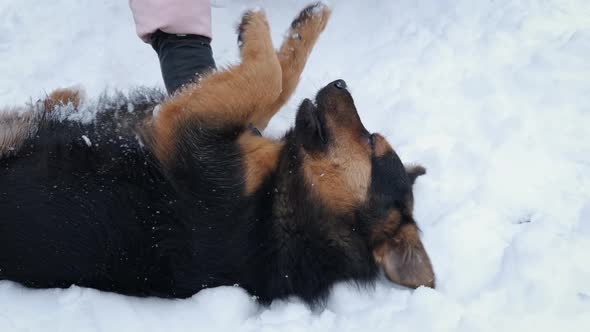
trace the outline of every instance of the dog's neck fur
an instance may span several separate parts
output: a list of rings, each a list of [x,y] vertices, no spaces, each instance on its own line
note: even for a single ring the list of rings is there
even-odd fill
[[[264,220],[264,227],[269,234],[267,248],[269,256],[263,265],[268,276],[267,281],[258,292],[261,300],[266,302],[265,293],[276,294],[282,291],[284,297],[296,295],[307,301],[324,301],[334,282],[353,279],[370,284],[378,272],[370,252],[358,252],[355,248],[367,246],[358,246],[358,241],[366,241],[363,226],[359,224],[355,215],[336,215],[309,196],[309,186],[304,181],[299,147],[295,144],[293,135],[289,132],[283,140],[284,146],[279,152],[277,166],[257,192],[258,199],[265,201],[256,205],[269,207],[271,211],[258,211],[257,219]],[[350,226],[345,230],[341,227],[344,222]]]

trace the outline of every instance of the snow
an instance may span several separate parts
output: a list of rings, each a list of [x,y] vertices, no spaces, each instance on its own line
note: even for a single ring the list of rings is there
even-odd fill
[[[347,80],[366,128],[384,134],[404,161],[422,163],[429,172],[418,180],[415,189],[415,215],[437,276],[437,289],[404,290],[381,279],[374,290],[339,283],[334,289],[325,309],[312,311],[299,300],[277,301],[268,307],[261,307],[239,286],[208,289],[187,300],[139,299],[75,287],[65,290],[30,290],[10,282],[0,282],[0,331],[379,331],[590,331],[590,60],[590,1],[582,0],[507,1],[378,0],[358,1],[331,0],[333,14],[308,63],[295,96],[273,120],[265,135],[278,136],[293,123],[296,106],[325,84],[338,78]],[[80,84],[90,98],[97,97],[106,89],[126,89],[138,85],[162,85],[158,61],[152,49],[137,38],[126,1],[62,0],[46,1],[20,0],[0,4],[0,104],[17,105],[42,97],[54,88]],[[234,28],[241,12],[259,6],[267,12],[277,48],[294,15],[308,2],[259,0],[216,0],[213,7],[214,53],[219,66],[236,61],[238,53]]]
[[[84,141],[88,147],[91,147],[92,146],[92,142],[91,141],[86,135],[83,135],[81,136]]]

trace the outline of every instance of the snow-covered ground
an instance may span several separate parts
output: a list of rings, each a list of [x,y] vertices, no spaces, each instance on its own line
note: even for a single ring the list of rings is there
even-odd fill
[[[305,97],[311,97],[322,85],[341,77],[349,83],[366,128],[385,134],[405,162],[422,162],[429,172],[415,186],[416,215],[437,276],[437,289],[404,290],[382,280],[374,290],[359,290],[344,283],[336,286],[325,310],[312,312],[297,299],[272,303],[271,307],[260,307],[240,288],[230,287],[205,290],[187,300],[137,299],[75,287],[65,290],[29,290],[9,282],[0,282],[0,331],[501,331],[590,331],[590,0],[396,0],[332,1],[333,17],[312,55],[295,96],[270,125],[267,133],[277,136],[292,124],[296,105]],[[1,2],[0,7],[0,105],[15,105],[39,97],[56,87],[82,85],[92,98],[105,89],[128,88],[137,85],[162,85],[157,59],[151,48],[137,39],[126,0],[25,0]],[[242,11],[255,5],[266,9],[277,46],[291,19],[307,1],[261,1],[215,0],[213,52],[219,65],[237,60],[234,27]]]

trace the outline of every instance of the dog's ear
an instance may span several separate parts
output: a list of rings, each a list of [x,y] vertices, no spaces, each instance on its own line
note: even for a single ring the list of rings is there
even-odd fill
[[[394,236],[377,247],[373,252],[375,260],[383,269],[387,277],[393,282],[407,287],[416,288],[420,286],[426,286],[434,288],[435,284],[435,277],[430,260],[419,238],[419,232],[415,224],[407,224],[401,226]]]
[[[426,170],[423,166],[419,165],[407,165],[406,167],[405,165],[406,172],[408,176],[410,179],[412,186],[415,182],[416,178],[425,174],[426,174]]]

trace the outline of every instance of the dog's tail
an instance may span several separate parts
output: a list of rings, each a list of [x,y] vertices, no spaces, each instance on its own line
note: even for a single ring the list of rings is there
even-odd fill
[[[79,107],[84,95],[81,89],[74,87],[66,88],[57,89],[53,91],[42,101],[44,108],[48,111],[50,111],[56,107],[66,106],[71,104],[75,110]]]
[[[28,138],[32,137],[37,131],[42,120],[51,112],[64,107],[75,109],[79,107],[83,97],[82,91],[78,88],[66,88],[62,89],[56,89],[44,98],[37,101],[30,101],[22,106],[11,107],[0,110],[0,159],[8,157],[17,153]]]

